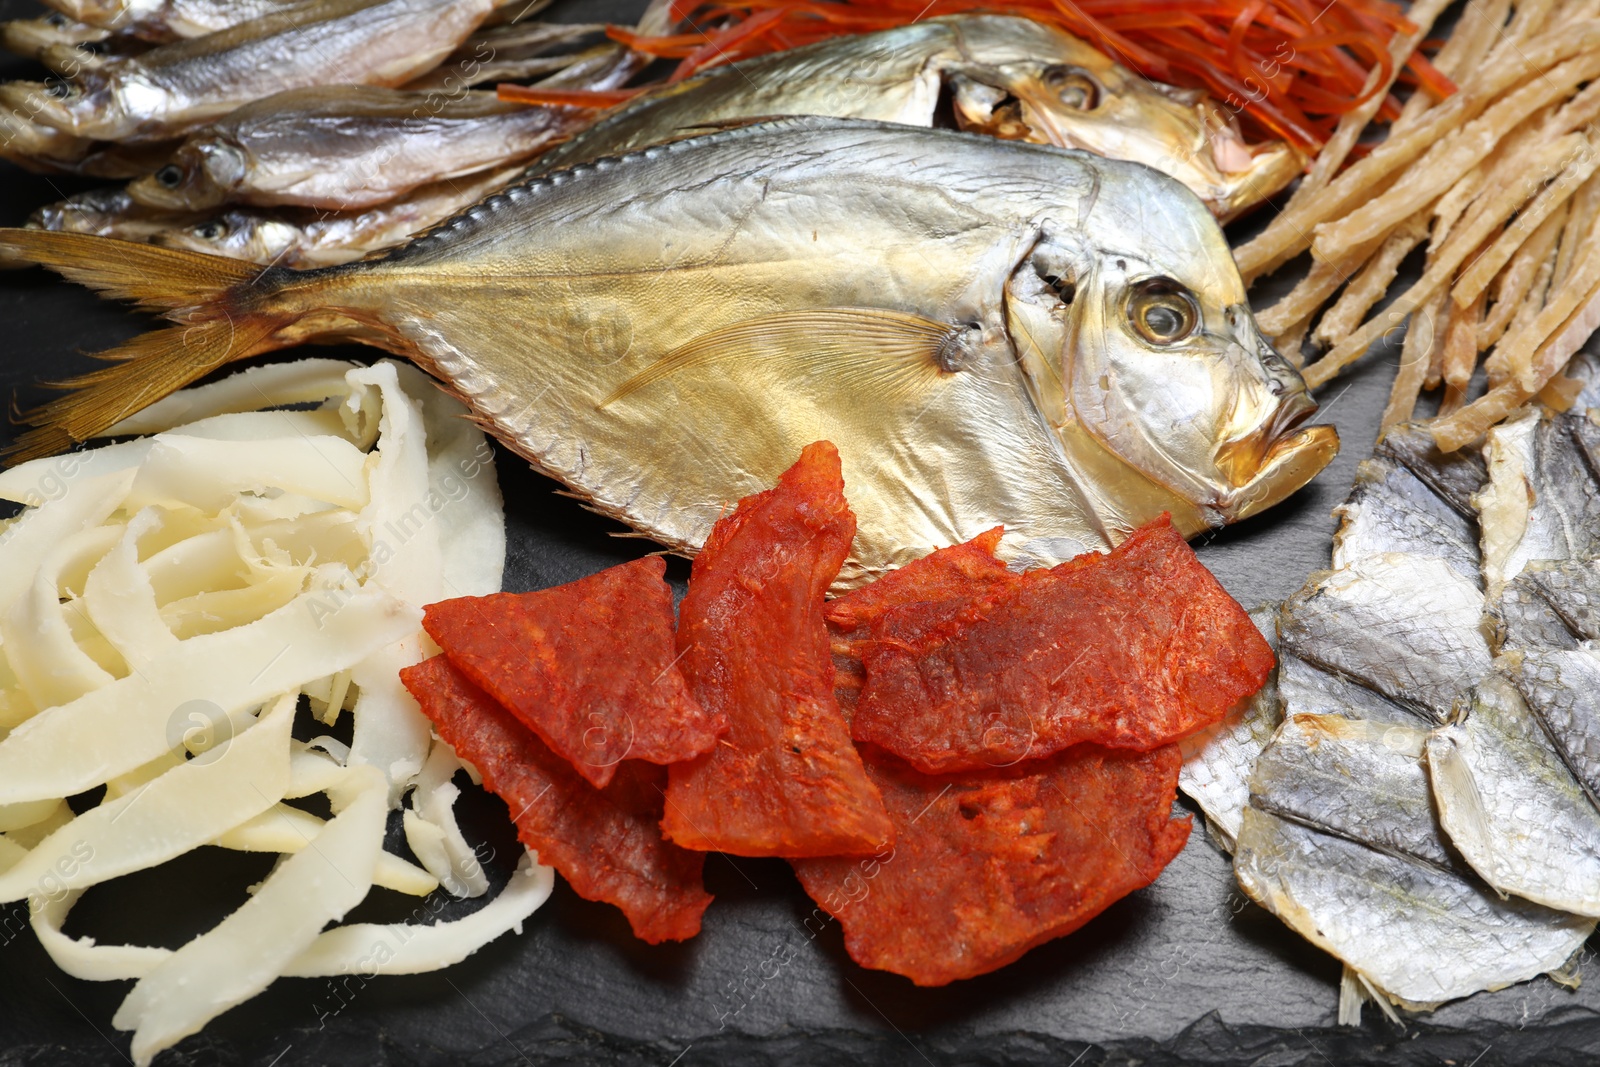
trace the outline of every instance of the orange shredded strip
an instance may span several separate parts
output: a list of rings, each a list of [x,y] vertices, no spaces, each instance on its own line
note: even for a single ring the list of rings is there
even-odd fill
[[[497,98],[502,101],[547,106],[599,109],[610,108],[629,101],[645,90],[641,88],[610,90],[567,90],[509,84],[498,84],[497,89]]]
[[[1179,6],[1168,0],[975,0],[900,0],[677,0],[670,13],[694,30],[650,39],[613,26],[610,37],[646,54],[680,60],[670,79],[676,82],[708,67],[849,34],[881,30],[940,15],[979,12],[1019,15],[1055,25],[1092,43],[1111,58],[1154,80],[1208,90],[1256,133],[1284,138],[1305,151],[1316,152],[1331,134],[1341,116],[1364,101],[1367,76],[1376,68],[1386,81],[1394,63],[1387,50],[1394,34],[1415,31],[1399,6],[1386,0],[1338,0],[1325,6],[1320,0],[1208,0]],[[1419,51],[1407,60],[1401,77],[1438,99],[1456,89]],[[1385,99],[1379,118],[1398,115],[1398,100]]]

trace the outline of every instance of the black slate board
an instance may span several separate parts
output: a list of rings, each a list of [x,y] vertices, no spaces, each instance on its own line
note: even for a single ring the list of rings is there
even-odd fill
[[[633,940],[616,910],[581,900],[563,885],[524,928],[444,973],[366,981],[283,980],[158,1059],[160,1064],[506,1065],[559,1063],[668,1067],[701,1064],[981,1064],[1430,1065],[1585,1064],[1600,1058],[1600,991],[1592,984],[1573,994],[1544,979],[1472,998],[1396,1027],[1371,1008],[1361,1029],[1336,1027],[1339,966],[1238,894],[1225,858],[1198,827],[1186,848],[1155,885],[1120,902],[1077,934],[1042,947],[996,974],[931,991],[851,963],[835,923],[813,936],[812,906],[782,862],[712,857],[707,882],[717,897],[700,937],[685,945],[650,947]],[[1319,419],[1339,426],[1346,450],[1314,484],[1269,514],[1198,541],[1201,558],[1246,606],[1285,597],[1328,562],[1332,509],[1347,493],[1356,463],[1367,454],[1397,358],[1383,349],[1329,387]],[[27,928],[24,908],[0,907],[0,1066],[124,1064],[129,1042],[109,1022],[129,983],[81,983],[56,970]],[[44,396],[35,383],[90,367],[81,355],[130,337],[148,324],[40,271],[0,274],[0,394],[28,406]],[[263,859],[211,852],[171,864],[177,871],[131,876],[83,898],[70,930],[177,944],[217,921],[266,870]],[[533,589],[568,581],[650,550],[646,543],[609,537],[622,528],[586,512],[513,456],[498,455],[510,522],[506,589]],[[33,207],[89,185],[29,175],[0,163],[0,224],[17,225]],[[480,794],[463,800],[501,878],[516,854],[502,804]],[[624,18],[635,2],[558,4],[553,16],[564,20]],[[417,907],[390,895],[358,917],[397,921]],[[26,63],[0,61],[0,77],[39,76]],[[31,13],[30,0],[3,0],[0,15]],[[370,350],[318,350],[314,353],[371,359]],[[678,561],[670,572],[680,587],[688,568]]]

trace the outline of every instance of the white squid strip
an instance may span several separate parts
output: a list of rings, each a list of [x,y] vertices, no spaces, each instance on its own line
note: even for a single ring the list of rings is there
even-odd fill
[[[65,613],[75,608],[63,604],[58,591],[61,572],[82,557],[98,558],[119,540],[121,528],[113,526],[100,526],[82,531],[67,538],[41,562],[31,585],[0,617],[0,640],[11,668],[23,692],[36,707],[49,707],[69,702],[115,681],[115,676],[102,667],[76,641]]]
[[[349,772],[359,791],[305,849],[289,857],[268,876],[256,894],[214,928],[184,945],[138,982],[113,1017],[114,1027],[134,1031],[132,1050],[136,1064],[145,1067],[159,1051],[198,1031],[207,1021],[265,989],[315,940],[327,923],[339,920],[368,894],[382,840],[386,807],[386,786],[379,774],[359,767]]]
[[[488,904],[460,920],[428,925],[402,924],[353,924],[326,931],[284,972],[285,976],[306,977],[358,974],[367,976],[423,973],[460,962],[484,945],[509,931],[520,931],[522,922],[547,900],[554,886],[554,870],[539,864],[533,854],[525,851],[507,886]]]
[[[285,968],[282,977],[321,977],[353,974],[365,976],[425,973],[458,963],[508,931],[520,932],[522,923],[548,899],[554,885],[554,872],[525,851],[507,886],[491,902],[462,919],[436,924],[352,924],[325,931]],[[172,949],[151,946],[101,945],[88,938],[75,939],[62,932],[67,916],[83,891],[72,891],[33,901],[31,922],[43,946],[61,969],[76,978],[98,981],[142,979],[174,954]]]
[[[128,506],[185,504],[207,510],[221,510],[239,493],[283,490],[346,507],[361,508],[369,497],[365,474],[366,454],[342,437],[288,438],[257,442],[209,440],[169,434],[158,437],[129,491]]]
[[[0,567],[0,611],[4,611],[30,586],[42,562],[69,536],[101,524],[123,504],[135,476],[134,471],[120,471],[87,481],[59,498],[48,501],[19,516],[0,536],[0,549],[4,550],[7,565]]]
[[[408,844],[421,863],[455,896],[479,897],[488,890],[488,883],[479,858],[460,830],[452,809],[460,790],[450,781],[461,765],[452,748],[442,741],[435,741],[410,799],[413,807],[404,813],[403,822]]]
[[[142,788],[89,809],[45,839],[23,860],[0,875],[0,903],[90,886],[118,876],[157,865],[211,841],[222,832],[262,812],[280,800],[289,783],[288,742],[295,704],[294,692],[279,698],[261,720],[222,746],[171,769]]]
[[[253,411],[264,407],[311,402],[350,392],[345,377],[357,364],[323,357],[249,368],[216,382],[180,391],[160,400],[118,423],[105,432],[107,436],[160,433],[198,420],[231,413]]]
[[[32,717],[0,742],[0,804],[76,794],[149,761],[171,747],[166,737],[169,718],[189,700],[211,700],[225,712],[254,706],[307,682],[343,669],[418,629],[420,612],[375,588],[352,591],[324,590],[310,592],[253,624],[181,642],[173,652],[151,663],[143,670]]]
[[[161,524],[161,513],[156,509],[145,509],[130,520],[117,544],[105,554],[91,572],[85,585],[82,601],[89,618],[100,633],[134,670],[174,649],[179,640],[162,620],[153,587],[138,558],[139,540]]]
[[[321,831],[325,821],[302,810],[280,803],[231,829],[214,840],[213,844],[236,851],[269,852],[288,854],[300,851]],[[378,858],[373,879],[374,885],[413,896],[426,896],[439,886],[438,880],[424,870],[388,852],[381,852]]]

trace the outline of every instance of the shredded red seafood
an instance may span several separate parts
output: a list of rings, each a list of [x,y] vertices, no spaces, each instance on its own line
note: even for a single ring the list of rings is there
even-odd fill
[[[642,37],[622,27],[610,27],[610,36],[640,52],[681,61],[668,82],[676,82],[709,67],[844,35],[881,30],[940,15],[981,12],[1021,15],[1060,27],[1096,45],[1111,58],[1153,80],[1207,90],[1239,116],[1251,133],[1282,138],[1305,151],[1316,152],[1332,133],[1339,117],[1365,101],[1392,73],[1389,43],[1394,34],[1416,30],[1396,4],[1381,0],[1211,0],[1181,4],[1166,0],[869,0],[678,0],[671,13],[688,31],[660,37]],[[1456,89],[1418,50],[1406,61],[1398,81],[1442,98]],[[1377,115],[1383,122],[1397,117],[1399,104],[1391,95]],[[1366,82],[1374,69],[1382,75],[1369,90]],[[515,99],[547,102],[517,93]]]

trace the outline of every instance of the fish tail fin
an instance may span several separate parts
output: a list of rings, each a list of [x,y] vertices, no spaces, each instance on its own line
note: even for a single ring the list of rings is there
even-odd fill
[[[282,299],[283,280],[302,274],[199,253],[66,232],[0,229],[0,251],[24,262],[41,265],[105,295],[129,300],[178,322],[94,355],[110,366],[48,385],[66,394],[20,415],[21,420],[34,426],[0,455],[5,466],[56,453],[103,433],[124,418],[226,364],[287,345],[276,335],[312,308]]]

